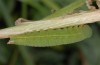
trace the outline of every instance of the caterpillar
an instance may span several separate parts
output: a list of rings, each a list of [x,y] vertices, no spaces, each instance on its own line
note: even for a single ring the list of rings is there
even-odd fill
[[[87,25],[80,26],[82,25],[79,26],[67,27],[55,29],[51,29],[38,31],[30,32],[26,33],[13,36],[10,37],[10,41],[15,41],[14,42],[15,44],[20,45],[30,46],[41,47],[56,46],[57,45],[68,44],[80,41],[90,37],[92,35],[92,31],[90,27]],[[10,43],[12,42],[8,42]]]

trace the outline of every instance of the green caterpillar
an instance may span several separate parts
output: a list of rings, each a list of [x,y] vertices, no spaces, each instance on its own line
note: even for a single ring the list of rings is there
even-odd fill
[[[91,31],[92,32],[91,28],[87,25],[82,25],[84,26],[78,26],[68,27],[55,29],[51,29],[38,31],[28,33],[22,34],[17,35],[13,36],[10,37],[10,41],[14,41],[15,44],[29,46],[42,47],[53,46],[65,44],[68,44],[80,41],[85,39],[91,36],[92,35]]]

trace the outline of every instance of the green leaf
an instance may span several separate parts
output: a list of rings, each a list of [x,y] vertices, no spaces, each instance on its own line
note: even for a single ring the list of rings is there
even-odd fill
[[[44,19],[48,19],[60,16],[70,13],[71,13],[76,9],[80,7],[84,4],[85,4],[85,0],[78,0],[65,7],[61,9],[50,15],[44,18]]]

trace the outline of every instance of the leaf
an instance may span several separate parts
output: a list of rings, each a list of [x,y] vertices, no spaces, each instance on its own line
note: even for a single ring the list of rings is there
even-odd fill
[[[76,9],[80,7],[84,4],[85,4],[85,1],[83,0],[78,0],[69,5],[61,9],[50,15],[44,18],[44,19],[48,19],[56,17],[70,13],[71,13]]]

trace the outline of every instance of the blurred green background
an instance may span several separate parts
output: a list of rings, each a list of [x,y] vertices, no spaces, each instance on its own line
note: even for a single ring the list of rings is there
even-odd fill
[[[45,47],[43,48],[23,46],[13,45],[9,45],[5,44],[7,43],[9,39],[0,39],[0,65],[100,65],[100,32],[100,23],[95,23],[90,25],[93,31],[93,36],[90,38],[74,44],[64,45],[52,47]],[[21,17],[21,18],[25,18],[31,20],[40,20],[55,12],[68,5],[69,5],[78,0],[0,0],[0,29],[2,29],[7,27],[14,26],[15,20]],[[88,9],[85,4],[84,5],[77,9],[76,11],[79,10],[88,10]],[[79,5],[78,3],[76,6]],[[69,8],[74,8],[72,7],[71,7]]]

